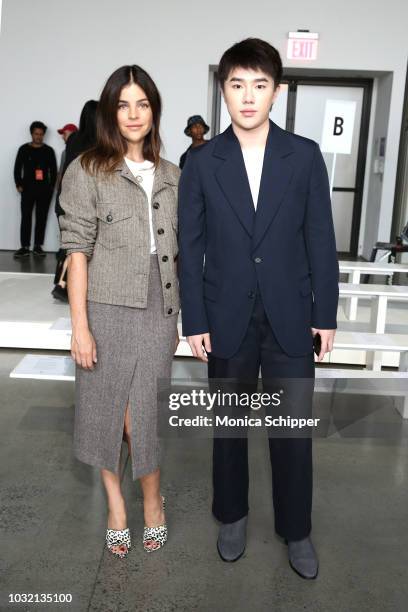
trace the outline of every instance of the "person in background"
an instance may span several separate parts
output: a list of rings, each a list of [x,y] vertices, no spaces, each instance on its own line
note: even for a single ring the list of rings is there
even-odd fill
[[[55,211],[58,218],[65,213],[60,203],[61,182],[65,172],[70,163],[78,156],[95,145],[96,139],[96,114],[98,103],[96,100],[88,100],[81,111],[79,129],[70,133],[66,141],[66,147],[64,153],[64,161],[61,165],[60,175],[60,181],[57,187],[57,191]],[[64,302],[68,302],[67,283],[67,262],[65,250],[60,248],[57,254],[57,265],[54,280],[54,287],[51,293],[54,298]],[[74,124],[69,124],[62,129],[65,130]]]
[[[67,124],[65,124],[63,128],[57,130],[58,132],[62,137],[66,144],[68,140],[71,135],[78,130],[78,128],[75,124],[71,123]]]
[[[203,118],[199,115],[194,115],[188,118],[186,129],[185,127],[184,133],[192,138],[192,143],[180,158],[179,163],[180,170],[182,169],[185,163],[188,153],[191,149],[205,144],[209,141],[204,140],[204,135],[208,132],[210,128],[205,122]]]
[[[55,153],[53,149],[43,142],[47,127],[42,121],[35,121],[30,126],[30,130],[32,141],[21,146],[17,154],[14,167],[14,178],[17,190],[21,195],[21,225],[20,232],[21,248],[14,253],[14,259],[28,257],[30,250],[32,219],[32,214],[35,206],[36,213],[35,232],[33,254],[39,257],[46,257],[42,247],[44,239],[48,212],[57,176],[57,167]]]
[[[80,117],[79,130],[67,141],[65,164],[63,172],[64,172],[72,161],[77,157],[95,145],[96,139],[96,116],[98,104],[98,101],[94,100],[88,100],[84,105]]]

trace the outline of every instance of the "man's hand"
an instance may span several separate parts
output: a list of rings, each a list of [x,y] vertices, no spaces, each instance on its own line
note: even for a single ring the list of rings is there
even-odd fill
[[[23,187],[21,186],[17,186],[17,191],[20,193],[24,192],[23,191]]]
[[[336,332],[336,330],[319,329],[311,327],[313,338],[319,332],[321,339],[321,349],[319,354],[317,357],[318,362],[322,361],[326,352],[331,352],[333,348],[334,337]]]
[[[194,357],[204,362],[208,362],[208,358],[206,353],[211,352],[210,334],[208,333],[189,336],[187,336],[187,340],[192,351]]]

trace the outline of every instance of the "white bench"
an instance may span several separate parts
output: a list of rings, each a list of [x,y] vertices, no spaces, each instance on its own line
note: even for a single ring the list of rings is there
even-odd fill
[[[395,352],[400,353],[399,371],[404,371],[408,370],[408,334],[380,334],[369,332],[350,332],[337,330],[335,337],[333,349],[338,350],[348,350],[365,351],[368,353],[366,357],[366,366],[368,370],[381,371],[382,363],[382,352]],[[185,338],[180,338],[182,346],[181,350],[176,352],[176,356],[192,357],[191,351]]]
[[[399,371],[408,371],[408,335],[404,334],[383,334],[359,332],[349,332],[337,330],[334,343],[334,349],[353,350],[367,351],[366,360],[366,366],[368,370],[381,371],[382,361],[382,352],[400,352]]]
[[[382,262],[339,261],[339,272],[348,274],[348,283],[355,284],[360,284],[361,275],[376,275],[387,276],[388,284],[392,284],[392,280],[394,273],[408,273],[408,265],[404,264],[389,264]],[[345,308],[346,315],[349,320],[356,320],[358,304],[358,297],[352,297],[347,301],[346,310]]]
[[[379,333],[384,333],[385,327],[387,308],[389,300],[396,301],[404,301],[408,300],[408,286],[361,284],[358,285],[346,283],[339,283],[339,293],[340,297],[353,297],[372,298],[372,302],[370,325],[371,331]]]
[[[368,354],[366,358],[367,370],[381,371],[382,361],[382,352],[396,352],[400,353],[399,371],[408,371],[408,335],[402,334],[380,334],[368,332],[350,332],[337,330],[333,350],[353,350],[366,351]],[[74,364],[71,356],[53,356],[29,354],[24,357],[13,373],[13,377],[23,377],[58,380],[74,380]],[[175,357],[187,357],[192,358],[191,350],[185,338],[181,337]],[[65,350],[70,350],[68,342]]]
[[[71,341],[71,322],[69,318],[64,317],[52,322],[14,321],[0,321],[0,347],[5,348],[15,348],[70,351]],[[189,346],[184,337],[181,336],[181,320],[179,316],[178,326],[180,337],[180,342],[177,349],[176,356],[191,356],[191,352]]]
[[[386,389],[374,389],[369,393],[381,395],[403,397],[401,405],[395,405],[398,411],[404,419],[408,419],[408,372],[402,371],[383,371],[329,368],[323,367],[316,367],[316,390],[319,390],[318,379],[355,379],[355,386],[350,385],[348,391],[363,392],[357,380],[378,379],[395,381],[395,385],[401,387],[396,390],[392,388]],[[70,356],[59,355],[55,356],[28,354],[24,357],[10,374],[10,378],[20,378],[44,380],[75,381],[75,370],[74,363]],[[207,369],[205,364],[197,360],[181,360],[173,360],[172,379],[205,379],[207,375]]]
[[[396,404],[395,407],[403,419],[408,419],[408,372],[402,371],[383,371],[347,369],[342,369],[321,367],[316,369],[316,383],[315,390],[319,392],[319,379],[346,379],[351,381],[348,384],[347,393],[360,393],[366,395],[381,395],[387,397],[396,397],[401,398],[401,402]],[[366,384],[367,380],[382,380],[381,389],[374,388],[368,390]],[[390,381],[389,385],[385,381]]]

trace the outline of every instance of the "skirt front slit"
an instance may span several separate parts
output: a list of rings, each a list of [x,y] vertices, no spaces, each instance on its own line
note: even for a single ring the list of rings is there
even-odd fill
[[[86,370],[76,365],[76,390],[74,440],[74,454],[80,460],[91,465],[118,473],[126,406],[129,401],[131,428],[132,476],[134,480],[157,469],[160,465],[161,445],[157,435],[157,378],[170,378],[177,327],[177,315],[164,317],[162,286],[157,256],[151,255],[147,307],[143,309],[87,301],[89,326],[96,343],[97,361],[93,370]]]

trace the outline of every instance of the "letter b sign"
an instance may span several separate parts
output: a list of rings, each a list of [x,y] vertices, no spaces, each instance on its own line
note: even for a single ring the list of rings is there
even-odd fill
[[[344,119],[341,117],[338,116],[334,117],[334,124],[333,135],[335,136],[339,136],[343,134],[343,129]]]
[[[351,150],[354,126],[354,122],[356,109],[356,102],[349,100],[326,100],[325,114],[324,116],[321,146],[321,151],[329,153],[335,153],[350,154]]]

